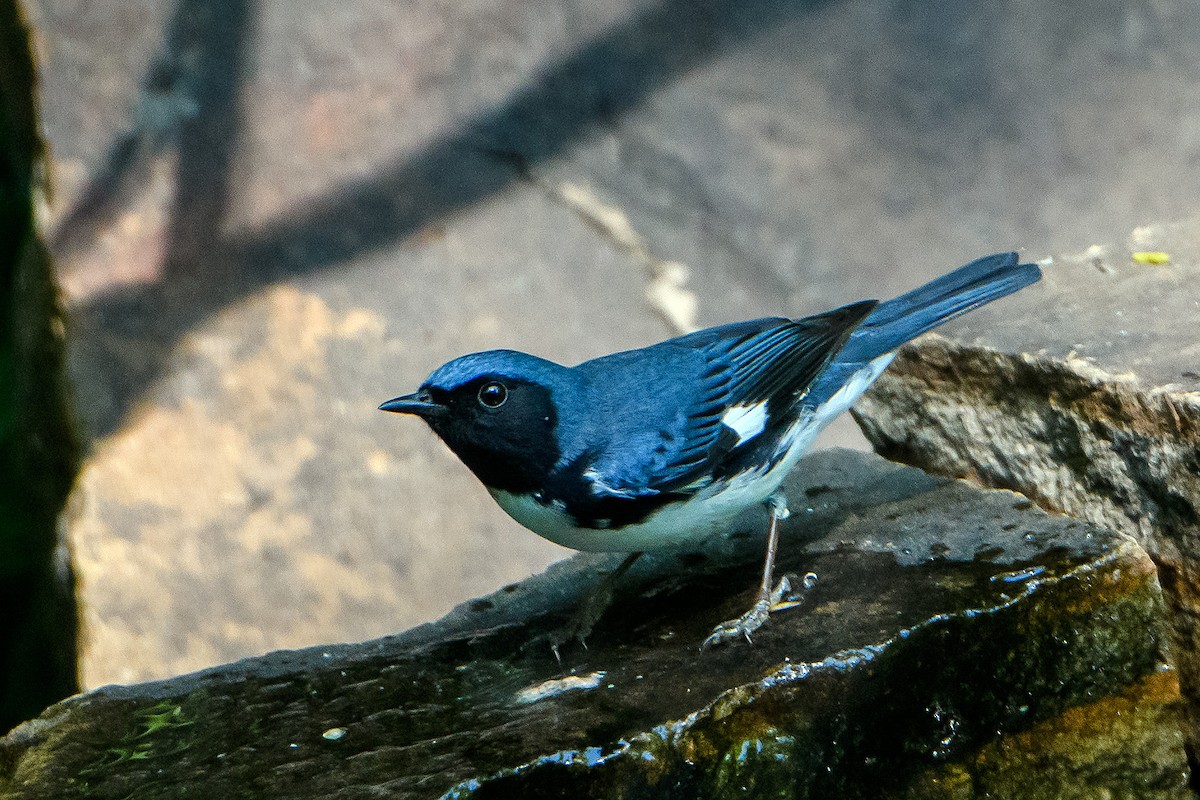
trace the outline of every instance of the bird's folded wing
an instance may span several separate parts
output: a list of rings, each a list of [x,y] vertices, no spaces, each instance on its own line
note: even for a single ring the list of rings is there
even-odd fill
[[[778,430],[792,419],[807,388],[875,305],[875,301],[865,301],[801,320],[765,319],[725,326],[674,339],[655,347],[687,352],[690,372],[684,376],[673,370],[646,386],[642,412],[628,410],[638,420],[609,439],[613,446],[592,453],[586,470],[596,496],[636,498],[663,493],[689,493],[703,486],[715,465],[734,451]]]

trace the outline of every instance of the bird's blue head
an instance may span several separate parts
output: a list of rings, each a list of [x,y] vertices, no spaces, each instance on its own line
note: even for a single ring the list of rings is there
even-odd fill
[[[573,377],[569,369],[537,357],[510,350],[496,350],[466,355],[449,362],[435,370],[414,393],[384,402],[379,409],[420,416],[487,487],[520,493],[536,491],[559,459],[560,451],[555,433],[560,415],[555,401],[570,393]]]

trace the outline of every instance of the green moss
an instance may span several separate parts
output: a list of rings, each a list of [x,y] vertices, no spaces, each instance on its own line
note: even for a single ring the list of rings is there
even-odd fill
[[[1181,707],[1177,677],[1173,670],[1158,670],[1121,693],[1070,709],[1025,731],[988,744],[954,764],[928,772],[914,780],[904,797],[925,800],[954,800],[961,797],[985,796],[997,800],[1068,800],[1112,796],[1111,787],[1122,785],[1136,786],[1141,798],[1183,798],[1186,775],[1177,755],[1183,743],[1180,722]]]
[[[87,780],[102,780],[110,769],[124,762],[167,758],[180,754],[188,748],[190,742],[184,737],[166,735],[173,730],[192,726],[195,721],[187,718],[181,705],[168,701],[162,701],[152,706],[138,709],[132,716],[132,727],[118,739],[116,745],[108,748],[98,761],[83,768],[79,773]]]

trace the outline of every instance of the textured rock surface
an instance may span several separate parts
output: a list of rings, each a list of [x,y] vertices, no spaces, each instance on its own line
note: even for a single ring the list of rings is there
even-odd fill
[[[1019,490],[1043,505],[1133,535],[1154,558],[1171,610],[1171,629],[1184,692],[1193,701],[1192,743],[1200,742],[1197,708],[1200,692],[1200,366],[1200,223],[1137,228],[1125,244],[1055,258],[1042,285],[1023,293],[1021,309],[986,310],[964,319],[944,337],[932,336],[906,351],[859,405],[857,415],[871,441],[887,456],[945,474],[967,475],[985,484]],[[1169,264],[1140,263],[1131,254],[1164,251]]]
[[[1195,160],[1200,6],[1185,0],[1128,0],[1079,13],[1067,6],[1019,0],[988,8],[951,2],[723,0],[525,0],[521,3],[367,0],[320,4],[273,0],[32,0],[45,67],[44,116],[57,186],[52,245],[71,312],[73,382],[93,448],[68,524],[80,561],[87,624],[82,677],[87,684],[162,676],[273,648],[372,637],[426,620],[566,554],[512,524],[420,426],[376,414],[374,404],[410,387],[443,359],[469,350],[511,345],[568,361],[658,339],[671,331],[659,318],[701,325],[780,312],[803,313],[864,296],[887,296],[985,252],[1022,245],[1039,250],[1132,223],[1129,214],[1163,219],[1200,196],[1200,171],[1177,167]],[[848,419],[833,438],[863,443]],[[630,247],[623,222],[639,235],[645,255]]]
[[[759,533],[718,542],[699,556],[648,558],[634,567],[586,650],[568,648],[562,673],[539,636],[558,623],[610,560],[582,556],[457,610],[441,621],[378,642],[276,654],[158,683],[101,689],[64,702],[0,740],[0,797],[439,797],[846,797],[945,798],[1188,798],[1174,671],[1165,663],[1161,597],[1151,562],[1134,542],[1093,525],[1042,512],[1018,494],[977,488],[847,451],[833,451],[804,461],[788,487],[795,516],[785,524],[782,568],[813,569],[821,578],[803,608],[778,615],[747,645],[700,653],[695,647],[714,622],[742,609],[755,582],[764,520],[748,519]]]
[[[8,728],[76,689],[76,617],[71,574],[66,554],[60,545],[57,519],[74,473],[77,451],[65,399],[63,327],[53,277],[43,241],[44,229],[34,209],[42,201],[41,149],[35,100],[35,76],[26,28],[15,2],[0,0],[0,728]]]

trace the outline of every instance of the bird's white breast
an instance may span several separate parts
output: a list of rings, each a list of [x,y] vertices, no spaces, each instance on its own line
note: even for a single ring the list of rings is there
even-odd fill
[[[652,513],[642,521],[617,528],[579,528],[561,504],[542,504],[529,495],[518,495],[499,490],[489,490],[499,505],[516,521],[550,541],[577,550],[599,552],[625,552],[688,548],[719,533],[731,532],[729,528],[740,514],[764,501],[776,486],[764,485],[762,473],[744,473],[714,493],[702,492],[684,501],[671,503]]]

